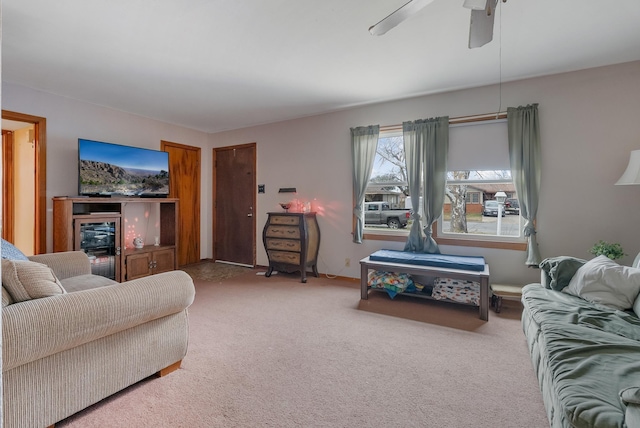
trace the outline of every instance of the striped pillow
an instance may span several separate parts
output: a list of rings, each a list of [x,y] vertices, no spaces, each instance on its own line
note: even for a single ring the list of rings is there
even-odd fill
[[[2,285],[10,295],[15,303],[45,297],[66,293],[60,282],[49,267],[43,264],[29,261],[23,261],[2,259]]]

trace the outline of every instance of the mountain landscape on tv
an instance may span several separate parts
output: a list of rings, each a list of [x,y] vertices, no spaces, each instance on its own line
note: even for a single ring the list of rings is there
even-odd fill
[[[132,196],[149,195],[167,195],[169,192],[169,178],[168,171],[162,170],[149,170],[125,168],[109,163],[87,160],[80,160],[80,182],[82,190],[82,194],[89,195],[116,194]]]

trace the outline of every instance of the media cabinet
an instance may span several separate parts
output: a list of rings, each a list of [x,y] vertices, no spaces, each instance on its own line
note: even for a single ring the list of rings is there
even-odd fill
[[[158,273],[177,269],[177,225],[179,203],[177,198],[102,198],[90,197],[53,197],[53,252],[80,250],[88,254],[92,263],[92,273],[108,277],[120,282]],[[136,235],[144,239],[144,247],[134,248],[133,239]],[[135,226],[140,226],[136,231]]]

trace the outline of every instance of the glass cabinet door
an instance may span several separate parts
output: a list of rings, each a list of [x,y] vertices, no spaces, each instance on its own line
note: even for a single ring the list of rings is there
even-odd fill
[[[120,245],[120,218],[109,217],[111,218],[81,219],[75,219],[75,223],[74,227],[76,236],[75,243],[76,250],[84,251],[89,257],[91,264],[91,270],[93,274],[103,276],[118,281],[120,278],[119,273],[121,248]]]

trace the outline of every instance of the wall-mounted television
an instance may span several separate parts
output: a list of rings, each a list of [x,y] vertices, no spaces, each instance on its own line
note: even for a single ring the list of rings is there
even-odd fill
[[[80,195],[87,196],[107,197],[112,196],[149,197],[167,197],[169,193],[169,160],[167,152],[117,144],[101,142],[83,139],[78,139],[78,190]]]

